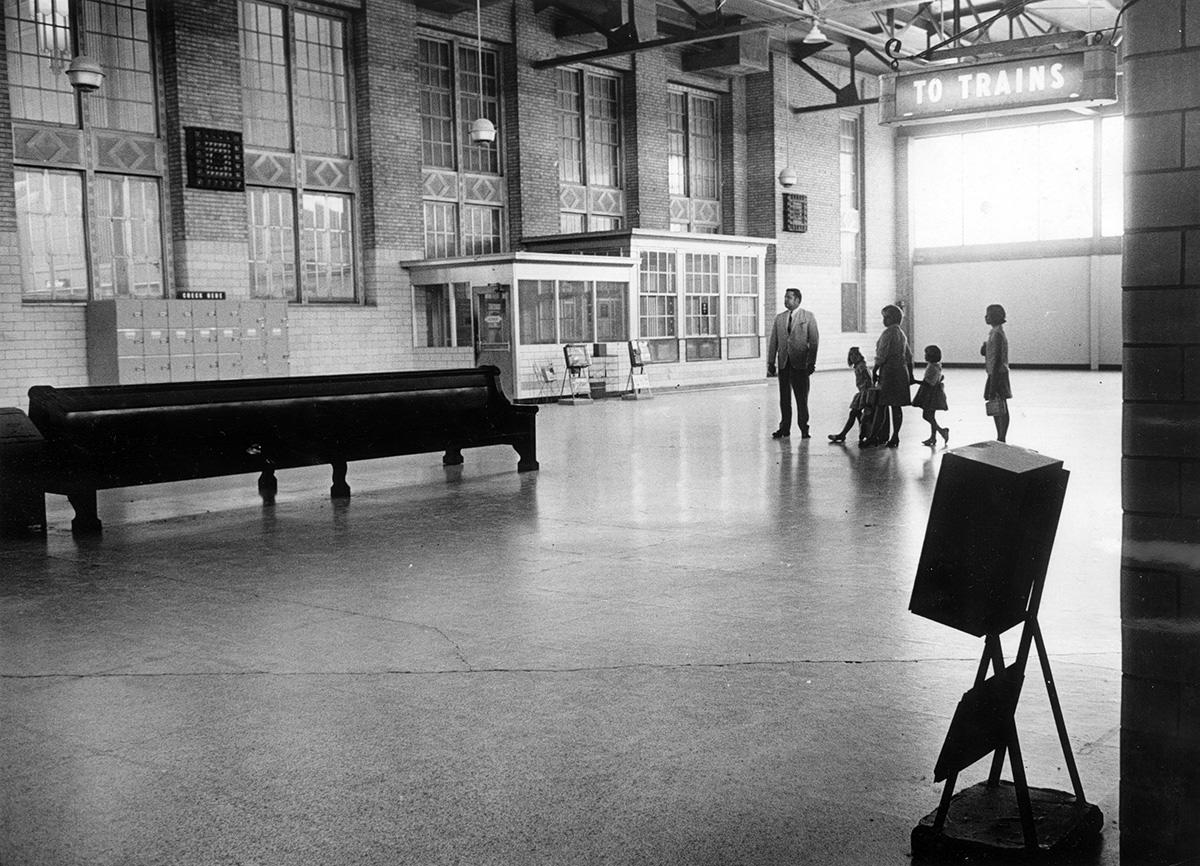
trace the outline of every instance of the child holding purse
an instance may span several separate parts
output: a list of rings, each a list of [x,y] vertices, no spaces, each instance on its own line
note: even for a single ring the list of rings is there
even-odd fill
[[[831,443],[842,443],[856,422],[861,422],[862,413],[866,405],[866,395],[872,384],[871,375],[867,367],[866,361],[859,348],[855,346],[850,348],[847,358],[847,364],[854,370],[856,381],[856,392],[849,406],[850,412],[844,427],[838,434],[829,434],[828,438]],[[860,438],[862,433],[860,425]]]
[[[944,388],[944,378],[941,365],[942,353],[938,345],[929,345],[923,350],[926,363],[924,377],[913,400],[913,405],[922,408],[922,418],[930,424],[931,436],[921,444],[928,446],[936,445],[938,434],[948,445],[949,427],[938,427],[935,416],[937,411],[948,409]]]

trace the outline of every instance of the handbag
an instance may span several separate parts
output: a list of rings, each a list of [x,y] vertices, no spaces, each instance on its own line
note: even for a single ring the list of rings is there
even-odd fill
[[[1005,398],[999,397],[987,399],[985,406],[987,416],[996,416],[1006,414],[1006,403]]]
[[[878,386],[872,385],[863,391],[863,397],[862,406],[865,407],[878,405],[880,390]]]

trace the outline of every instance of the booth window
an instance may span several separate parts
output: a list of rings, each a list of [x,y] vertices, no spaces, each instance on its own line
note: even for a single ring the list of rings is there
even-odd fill
[[[599,281],[595,285],[596,337],[597,342],[622,342],[628,340],[628,326],[627,305],[628,283]]]
[[[628,286],[625,282],[562,280],[520,280],[517,285],[520,310],[520,338],[523,345],[563,343],[625,341],[629,337],[626,317]]]
[[[684,270],[686,359],[690,361],[697,360],[711,360],[720,358],[719,331],[720,287],[719,256],[714,254],[702,254],[688,253],[684,255],[685,265]]]
[[[560,191],[560,228],[563,233],[616,230],[622,227],[624,211],[620,117],[621,113],[621,92],[619,78],[582,69],[559,69],[557,81],[558,156]]]
[[[249,170],[246,191],[250,238],[250,296],[256,298],[308,302],[355,301],[354,181],[327,178],[353,178],[348,71],[347,23],[343,18],[318,14],[286,5],[244,0],[239,4],[244,111],[244,143],[248,150],[248,168],[258,162],[302,166],[300,171],[273,172],[256,179]]]
[[[147,0],[40,0],[36,3],[5,0],[5,36],[11,116],[20,141],[39,140],[38,149],[18,146],[14,160],[13,179],[24,301],[79,301],[117,297],[164,297],[165,290],[162,193],[163,171],[139,156],[158,145],[159,119]],[[73,30],[85,31],[89,52],[108,72],[103,88],[83,100],[72,90],[64,71],[75,52]],[[121,144],[100,155],[96,146],[86,147],[83,167],[77,161],[79,135],[89,142],[98,130]]]
[[[727,309],[726,326],[728,353],[730,359],[752,358],[760,356],[760,340],[758,335],[759,315],[761,304],[758,258],[753,256],[727,256],[726,261],[726,275]]]
[[[520,340],[523,345],[546,344],[557,344],[555,314],[555,285],[553,280],[518,280],[518,299],[520,310]]]
[[[841,268],[841,331],[846,332],[862,332],[866,330],[865,309],[865,287],[862,281],[862,171],[861,125],[857,116],[842,116],[840,120],[839,148],[841,229],[840,234]]]
[[[720,174],[718,104],[716,99],[687,91],[673,89],[668,91],[667,134],[668,160],[668,181],[670,197],[670,226],[672,230],[711,233],[720,232]]]
[[[589,283],[582,281],[563,281],[558,282],[559,324],[560,342],[591,342],[594,338],[592,301]]]
[[[503,136],[499,97],[499,58],[494,50],[477,51],[474,43],[421,37],[417,40],[418,54],[417,70],[421,145],[425,256],[435,258],[493,253],[503,250],[504,185],[501,178],[500,142]],[[471,121],[484,116],[498,129],[495,142],[471,142],[469,132]]]
[[[414,304],[414,345],[420,347],[447,347],[451,345],[450,322],[451,324],[450,297],[447,285],[434,284],[413,286]]]
[[[471,346],[473,341],[470,298],[470,283],[426,284],[413,286],[413,313],[414,347],[441,348],[455,346]]]
[[[640,255],[639,276],[639,326],[641,338],[646,341],[649,349],[649,357],[644,359],[648,362],[669,362],[678,360],[676,266],[674,253],[663,251],[642,251]]]

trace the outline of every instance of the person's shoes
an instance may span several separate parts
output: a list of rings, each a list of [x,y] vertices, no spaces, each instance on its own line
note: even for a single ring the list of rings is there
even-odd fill
[[[929,439],[923,440],[921,444],[925,446],[934,446],[936,443],[936,437],[930,437]]]
[[[898,437],[894,437],[886,443],[887,447],[892,448],[897,448],[900,443]]]
[[[782,429],[778,429],[771,434],[773,439],[787,438],[789,435],[789,431]]]
[[[945,427],[941,429],[941,434],[943,438],[944,443],[948,445],[950,431],[949,427]]]
[[[829,434],[828,438],[831,443],[841,443],[845,442],[846,436],[843,434]]]
[[[800,428],[801,438],[803,439],[807,439],[811,438],[809,428],[807,426]]]

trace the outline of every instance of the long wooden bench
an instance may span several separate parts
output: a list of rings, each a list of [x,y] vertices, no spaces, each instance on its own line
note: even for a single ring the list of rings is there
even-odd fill
[[[333,468],[332,497],[348,497],[347,461],[442,451],[444,465],[461,465],[463,448],[510,444],[518,453],[517,471],[537,470],[535,406],[512,404],[502,392],[495,366],[445,370],[180,383],[66,388],[39,386],[30,389],[29,419],[45,442],[33,481],[42,491],[67,495],[76,512],[71,527],[77,534],[100,531],[95,492],[100,489],[254,472],[260,473],[259,491],[268,503],[275,497],[277,469],[326,464]]]

